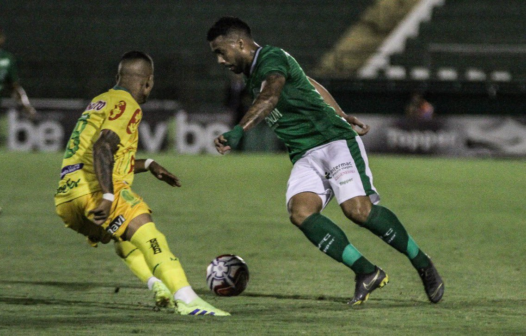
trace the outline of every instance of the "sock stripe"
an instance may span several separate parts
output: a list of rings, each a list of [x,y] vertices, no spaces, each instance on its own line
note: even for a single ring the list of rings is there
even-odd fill
[[[161,265],[161,263],[159,263],[155,265],[152,270],[152,274],[156,275],[155,274],[155,270],[156,272],[157,267]]]
[[[133,253],[137,250],[139,249],[137,248],[136,248],[132,250],[121,259],[125,259],[127,258]]]

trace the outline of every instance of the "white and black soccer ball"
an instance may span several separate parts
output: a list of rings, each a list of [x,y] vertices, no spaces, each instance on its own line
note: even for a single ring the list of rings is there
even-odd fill
[[[238,256],[230,254],[225,254],[217,257],[208,265],[206,281],[210,290],[219,296],[236,296],[242,293],[246,289],[249,279],[249,273],[248,266],[242,258]]]

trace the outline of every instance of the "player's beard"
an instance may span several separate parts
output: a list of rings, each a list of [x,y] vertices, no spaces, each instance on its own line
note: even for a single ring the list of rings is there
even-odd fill
[[[144,95],[139,99],[138,103],[141,104],[147,103],[146,102],[148,99],[149,95]]]

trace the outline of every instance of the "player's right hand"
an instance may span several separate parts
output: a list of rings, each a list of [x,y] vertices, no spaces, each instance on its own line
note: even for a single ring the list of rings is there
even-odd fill
[[[358,118],[351,116],[346,116],[346,118],[345,118],[350,125],[351,123],[351,127],[357,132],[359,136],[362,136],[368,133],[370,129],[370,126],[365,124],[358,119]],[[358,128],[354,127],[356,126],[360,127]]]
[[[94,215],[92,220],[95,224],[100,226],[101,225],[106,221],[110,214],[111,210],[112,202],[108,200],[104,199],[102,199],[99,204],[96,208],[91,210],[88,212],[88,216]]]
[[[223,155],[231,150],[231,147],[226,145],[227,141],[223,135],[221,135],[214,140],[215,147],[218,152],[219,153]]]

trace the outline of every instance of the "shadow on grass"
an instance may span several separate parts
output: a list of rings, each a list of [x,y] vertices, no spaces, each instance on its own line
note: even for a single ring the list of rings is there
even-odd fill
[[[122,303],[122,302],[117,303],[88,301],[82,300],[68,300],[48,298],[38,298],[16,297],[10,297],[0,296],[0,303],[3,303],[17,305],[49,305],[72,306],[79,306],[95,308],[113,309],[124,310],[137,310],[137,308],[144,309],[152,309],[153,305],[149,307],[145,305],[131,304]]]
[[[382,303],[373,305],[375,309],[394,308],[398,307],[433,306],[442,309],[456,309],[460,306],[464,309],[468,308],[483,307],[499,307],[522,306],[526,305],[526,299],[520,298],[512,299],[508,298],[498,299],[480,298],[471,300],[450,298],[446,295],[444,301],[436,305],[432,304],[425,300],[408,298],[403,300],[387,299],[382,298],[381,292],[377,293],[375,292],[365,305],[354,307],[356,309],[363,309],[372,305],[371,303]],[[36,305],[40,304],[57,305],[76,305],[81,304],[96,307],[111,309],[123,309],[136,310],[138,307],[146,309],[152,309],[152,306],[146,305],[142,306],[135,304],[109,303],[53,299],[18,297],[10,297],[0,295],[0,303],[26,305]],[[0,285],[22,285],[49,286],[74,291],[82,291],[97,288],[111,288],[116,293],[121,289],[135,289],[146,290],[145,285],[125,285],[91,282],[34,281],[13,280],[0,280]],[[268,294],[249,292],[245,292],[241,296],[249,298],[255,298],[285,300],[318,301],[323,301],[337,303],[347,303],[351,298],[349,297],[318,295],[276,294],[277,293]],[[196,293],[200,295],[212,295],[209,291],[196,289]]]
[[[75,290],[75,291],[91,289],[96,288],[114,288],[117,292],[117,288],[132,288],[141,289],[146,287],[143,285],[129,285],[121,286],[117,283],[113,283],[111,284],[107,283],[87,282],[71,282],[49,281],[35,281],[13,280],[0,280],[0,284],[13,285],[30,285],[47,286],[61,288],[67,290]]]
[[[98,288],[113,288],[116,293],[122,288],[133,289],[145,289],[145,285],[120,285],[115,283],[111,284],[107,283],[87,282],[72,282],[50,281],[36,281],[14,280],[0,280],[0,285],[4,284],[7,285],[22,285],[45,286],[60,288],[66,290],[81,291]],[[323,301],[327,301],[341,303],[345,303],[350,300],[350,298],[321,295],[307,295],[285,294],[273,294],[251,293],[245,293],[241,296],[256,298],[267,298],[289,300]],[[210,294],[210,291],[195,289],[196,293],[200,295]]]

